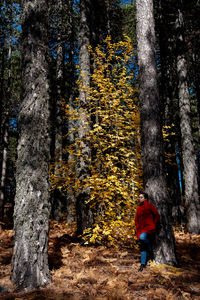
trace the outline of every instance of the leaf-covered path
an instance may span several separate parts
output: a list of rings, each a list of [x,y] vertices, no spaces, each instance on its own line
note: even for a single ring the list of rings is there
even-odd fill
[[[164,265],[156,266],[153,263],[145,269],[142,273],[138,272],[139,262],[139,253],[137,250],[124,248],[118,249],[102,247],[85,247],[73,242],[69,235],[69,231],[64,223],[51,222],[50,238],[49,245],[49,260],[53,282],[49,287],[27,293],[17,293],[11,283],[9,277],[11,267],[12,243],[13,234],[12,230],[5,230],[0,235],[0,299],[48,299],[56,300],[67,299],[78,300],[86,299],[93,300],[120,299],[127,300],[131,299],[144,300],[173,300],[200,299],[200,236],[195,236],[181,232],[175,234],[176,238],[177,254],[181,268],[175,268]]]

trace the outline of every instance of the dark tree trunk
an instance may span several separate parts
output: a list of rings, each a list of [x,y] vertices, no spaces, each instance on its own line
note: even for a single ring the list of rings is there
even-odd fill
[[[1,58],[1,69],[0,86],[0,142],[2,139],[2,126],[3,112],[3,108],[4,90],[4,81],[5,63],[6,50],[5,47],[5,33],[3,33],[2,42],[1,49],[2,47]]]
[[[193,65],[194,71],[194,76],[195,80],[194,85],[195,83],[195,89],[197,105],[197,113],[198,117],[199,133],[198,131],[199,136],[198,140],[197,157],[197,163],[198,181],[198,193],[200,196],[200,86],[199,81],[200,83],[200,76],[197,62],[195,62],[195,60]],[[196,60],[198,61],[199,58],[197,54],[197,58]]]
[[[177,263],[175,253],[174,235],[169,218],[168,195],[165,177],[164,178],[163,162],[162,139],[161,128],[160,107],[157,83],[157,77],[155,57],[155,34],[154,27],[153,4],[153,0],[136,0],[137,40],[140,83],[140,104],[141,126],[141,136],[142,156],[143,166],[144,186],[145,190],[149,195],[151,200],[155,205],[159,211],[160,215],[160,228],[156,235],[156,238],[154,248],[155,259],[157,263],[164,263],[174,265]]]
[[[182,151],[181,142],[181,138],[179,135],[178,139],[177,152],[177,158],[179,162],[179,170],[180,174],[181,186],[181,194],[184,199],[185,191],[185,184],[183,178],[183,158]],[[186,204],[184,203],[183,203],[184,205]]]
[[[85,140],[90,129],[88,112],[89,114],[88,95],[87,89],[90,85],[90,57],[88,47],[90,43],[89,37],[90,37],[89,25],[90,7],[90,0],[80,0],[80,32],[79,41],[80,45],[79,54],[80,79],[82,82],[84,88],[80,88],[79,97],[79,114],[78,135],[80,142],[80,147],[81,155],[79,156],[77,168],[77,175],[80,181],[88,177],[89,173],[89,166],[91,155],[91,150],[89,145],[89,141]],[[90,192],[88,188],[87,190],[82,190],[77,193],[77,235],[82,234],[83,231],[91,225],[92,221],[91,212],[87,203],[90,196]]]
[[[69,9],[69,31],[68,29],[69,37],[69,77],[68,96],[68,100],[69,108],[71,111],[74,107],[74,101],[76,96],[75,91],[75,74],[76,70],[75,69],[74,53],[75,29],[74,14],[73,5],[73,0],[68,1]],[[76,205],[76,199],[74,191],[70,186],[67,191],[67,220],[68,224],[72,224],[75,221],[76,217],[75,211]],[[68,135],[67,144],[70,145],[74,144],[75,140],[75,134],[74,130],[75,126],[75,121],[73,120],[68,119],[68,130],[69,134]],[[71,161],[75,158],[72,154],[69,154],[68,158],[69,166]],[[75,170],[71,170],[73,174]]]
[[[199,56],[200,55],[196,55],[196,56],[193,62],[194,76],[194,85],[196,97],[197,114],[199,129],[198,133],[199,137],[198,144],[197,163],[198,171],[198,181],[199,195],[200,193],[200,83],[200,74],[198,66],[198,61],[200,61]]]
[[[200,234],[200,206],[198,194],[197,166],[196,164],[194,147],[191,124],[191,114],[190,101],[189,90],[187,80],[187,64],[185,55],[184,34],[183,17],[181,7],[181,3],[179,0],[178,5],[178,13],[176,25],[177,33],[177,72],[179,84],[178,88],[179,94],[180,125],[181,131],[181,138],[183,161],[184,174],[185,192],[185,201],[187,213],[187,226],[190,233],[196,234]]]
[[[47,76],[47,13],[48,9],[47,4],[47,0],[43,0],[32,2],[25,0],[22,3],[23,12],[22,37],[23,42],[22,81],[22,101],[19,116],[19,135],[18,154],[16,176],[16,190],[14,216],[14,248],[13,252],[11,278],[13,283],[21,290],[29,290],[49,284],[51,280],[48,264],[48,237],[49,225],[48,221],[50,212],[49,196],[48,167],[50,156],[49,121],[49,88]]]
[[[53,139],[54,143],[54,152],[55,162],[59,163],[62,159],[63,137],[62,139],[64,128],[63,116],[62,109],[62,102],[64,98],[64,53],[65,55],[63,36],[63,9],[64,9],[62,0],[57,0],[56,10],[57,14],[57,46],[56,69],[56,96],[54,100],[55,101],[53,114],[54,120],[53,124],[54,128],[54,135]],[[66,208],[66,204],[65,197],[59,189],[55,189],[53,195],[52,214],[55,219],[59,220],[63,215]],[[55,166],[54,171],[56,174],[57,170],[57,166]]]
[[[3,120],[2,125],[3,123],[2,130],[2,142],[3,147],[2,152],[2,158],[0,184],[0,220],[3,220],[4,214],[5,194],[6,189],[5,188],[6,177],[7,167],[8,146],[9,132],[9,104],[11,104],[11,65],[12,45],[12,30],[10,30],[10,36],[9,40],[8,55],[7,59],[8,63],[7,74],[6,96],[6,102],[4,98],[4,113]],[[12,15],[12,13],[10,17],[11,19]]]
[[[160,55],[161,69],[161,84],[160,88],[161,92],[160,95],[162,99],[164,121],[163,119],[163,125],[170,127],[169,137],[167,137],[167,141],[164,145],[164,150],[170,157],[165,165],[165,170],[169,194],[173,220],[181,224],[182,217],[181,198],[181,194],[176,153],[176,149],[177,141],[176,137],[180,132],[176,129],[180,127],[172,124],[177,124],[177,109],[175,100],[177,87],[175,83],[176,81],[176,74],[174,70],[174,65],[175,61],[174,50],[175,41],[172,34],[171,18],[172,14],[172,5],[171,1],[165,2],[167,1],[159,0],[159,17],[158,21],[159,35]],[[170,135],[171,132],[176,135]]]

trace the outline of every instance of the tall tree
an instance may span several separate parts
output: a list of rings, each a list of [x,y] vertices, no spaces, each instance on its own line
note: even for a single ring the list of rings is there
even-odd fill
[[[56,88],[55,97],[53,105],[52,113],[53,125],[52,123],[53,133],[52,142],[53,154],[55,161],[58,162],[62,160],[62,137],[64,124],[62,116],[62,102],[64,98],[64,64],[65,48],[63,34],[64,36],[64,27],[63,23],[64,7],[62,0],[57,0],[56,5],[56,29],[57,37],[56,44],[57,42],[56,57]],[[64,198],[59,189],[55,189],[53,195],[52,214],[55,219],[60,219],[63,215],[65,203]],[[57,172],[55,164],[54,172]]]
[[[9,128],[9,112],[8,103],[12,101],[10,101],[11,93],[11,54],[12,50],[11,45],[11,37],[10,35],[10,39],[8,55],[8,63],[9,61],[8,67],[8,71],[7,96],[7,101],[5,105],[5,109],[4,114],[2,131],[3,135],[3,142],[2,161],[1,168],[0,187],[0,220],[3,220],[4,211],[5,193],[5,184],[7,165],[8,144]]]
[[[48,265],[48,232],[49,228],[48,221],[50,211],[49,198],[48,169],[50,154],[49,123],[49,88],[47,76],[47,28],[48,22],[47,13],[48,11],[47,0],[33,1],[24,0],[22,3],[23,12],[22,29],[23,50],[22,73],[22,101],[19,116],[19,126],[20,134],[18,148],[18,153],[16,177],[16,189],[14,219],[14,248],[13,252],[11,278],[13,283],[21,290],[28,290],[49,284],[51,280]]]
[[[2,137],[2,126],[3,110],[3,106],[4,88],[4,77],[5,69],[6,53],[6,49],[5,45],[6,41],[5,18],[5,13],[3,7],[2,9],[3,3],[2,1],[0,8],[0,48],[1,59],[0,66],[0,141]]]
[[[88,48],[90,44],[90,39],[89,20],[91,3],[90,0],[80,0],[80,20],[79,51],[79,59],[80,77],[81,85],[79,93],[79,115],[78,134],[80,141],[80,147],[81,155],[78,160],[77,169],[77,177],[82,180],[88,177],[89,171],[89,165],[91,157],[91,151],[89,143],[86,138],[90,129],[88,114],[89,105],[88,104],[88,89],[90,85],[90,57]],[[85,189],[77,193],[77,233],[80,234],[89,226],[91,225],[92,220],[92,216],[90,211],[87,202],[89,198],[89,189]]]
[[[2,221],[4,216],[4,212],[5,196],[5,184],[7,165],[7,161],[8,143],[9,125],[8,119],[8,115],[7,115],[4,122],[3,131],[3,144],[2,159],[1,168],[0,187],[0,220]]]
[[[168,202],[168,195],[166,183],[164,175],[162,143],[160,108],[157,80],[157,75],[155,55],[155,32],[154,25],[153,4],[153,0],[136,0],[136,21],[137,43],[140,83],[140,103],[141,125],[141,138],[142,154],[143,168],[144,186],[145,190],[149,195],[151,200],[159,210],[160,216],[160,229],[156,235],[156,239],[154,247],[155,260],[159,263],[166,263],[172,265],[176,265],[175,247],[173,231],[169,221]]]
[[[5,182],[6,176],[7,162],[8,140],[9,124],[8,107],[8,103],[10,100],[10,88],[11,66],[11,35],[10,33],[9,42],[9,48],[7,57],[8,63],[8,70],[6,70],[5,66],[6,56],[5,58],[6,47],[5,49],[6,36],[5,27],[2,33],[3,37],[3,38],[1,42],[3,47],[2,52],[1,76],[0,95],[0,106],[1,110],[0,115],[0,140],[2,144],[2,157],[0,157],[1,166],[0,168],[1,172],[0,177],[0,219],[2,222],[3,218],[4,211],[5,191]],[[5,82],[7,85],[8,90],[7,95],[7,103],[5,100]],[[5,75],[3,74],[7,71],[8,75],[8,78],[7,83],[4,77]]]
[[[191,117],[190,98],[188,85],[187,78],[187,63],[185,55],[184,33],[184,29],[182,7],[182,1],[177,1],[177,20],[176,25],[177,33],[177,72],[179,85],[178,86],[179,101],[180,119],[181,136],[182,148],[183,160],[184,172],[185,194],[185,199],[187,214],[187,224],[189,232],[195,234],[200,234],[200,206],[198,194],[197,165],[196,165],[192,131],[191,124]]]
[[[175,59],[174,51],[175,39],[173,32],[173,25],[174,18],[172,1],[165,2],[167,1],[160,0],[159,2],[157,23],[159,31],[160,69],[160,95],[162,103],[161,108],[163,112],[163,123],[165,134],[164,142],[165,160],[165,171],[172,210],[173,219],[181,223],[181,192],[180,188],[178,168],[176,152],[177,152],[177,143],[178,145],[177,137],[180,133],[178,110],[178,102],[176,98],[177,84],[176,76]]]
[[[75,90],[76,82],[76,76],[75,59],[76,51],[75,53],[76,31],[76,20],[74,10],[74,2],[73,0],[69,0],[68,3],[69,15],[68,13],[69,19],[68,29],[69,39],[69,60],[68,91],[68,99],[69,111],[73,110],[76,96],[76,88]],[[74,222],[76,218],[75,212],[76,200],[75,193],[71,187],[69,187],[67,191],[67,220],[68,224],[70,224]],[[71,146],[74,142],[75,138],[74,128],[75,130],[75,120],[73,120],[69,118],[67,121],[68,135],[67,144]],[[70,154],[68,156],[68,162],[70,162],[74,159],[74,155]]]

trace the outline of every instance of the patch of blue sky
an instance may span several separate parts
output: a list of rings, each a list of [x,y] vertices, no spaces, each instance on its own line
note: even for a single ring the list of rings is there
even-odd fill
[[[176,149],[176,159],[178,167],[178,171],[179,183],[181,190],[182,188],[182,179],[181,172],[181,168],[180,164],[181,164],[179,156],[180,154],[178,149]],[[176,148],[178,148],[177,146]]]
[[[135,2],[135,0],[121,0],[121,4],[122,6],[127,4],[131,4]]]
[[[10,128],[14,130],[17,130],[18,125],[17,127],[18,124],[18,120],[15,116],[15,118],[12,118],[9,122]]]
[[[17,3],[11,3],[8,8],[8,4],[7,7],[5,1],[3,1],[3,4],[1,8],[1,16],[3,19],[6,27],[10,25],[9,24],[11,21],[11,25],[13,29],[12,36],[12,46],[18,45],[19,43],[19,38],[16,36],[18,35],[22,32],[21,23],[20,25],[21,20],[21,16],[22,12],[20,5]],[[10,20],[8,18],[8,11],[11,11],[12,19]],[[10,36],[8,35],[5,42],[8,43],[10,43]],[[8,33],[9,35],[9,30]]]

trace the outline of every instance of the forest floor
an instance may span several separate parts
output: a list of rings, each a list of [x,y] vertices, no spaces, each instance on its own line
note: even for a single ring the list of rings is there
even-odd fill
[[[11,261],[13,241],[13,230],[4,230],[0,235],[0,299],[12,300],[21,300],[25,299],[34,300],[38,299],[59,300],[65,299],[74,300],[129,300],[133,299],[142,300],[195,300],[200,299],[200,236],[191,235],[183,231],[175,232],[177,255],[180,264],[180,268],[176,268],[165,265],[161,265],[157,266],[152,263],[142,272],[138,272],[139,264],[139,250],[128,248],[122,248],[118,249],[101,246],[96,247],[84,246],[74,242],[69,236],[69,232],[65,223],[51,222],[49,244],[49,261],[52,277],[52,284],[45,288],[24,293],[17,292],[13,286],[10,280]]]

